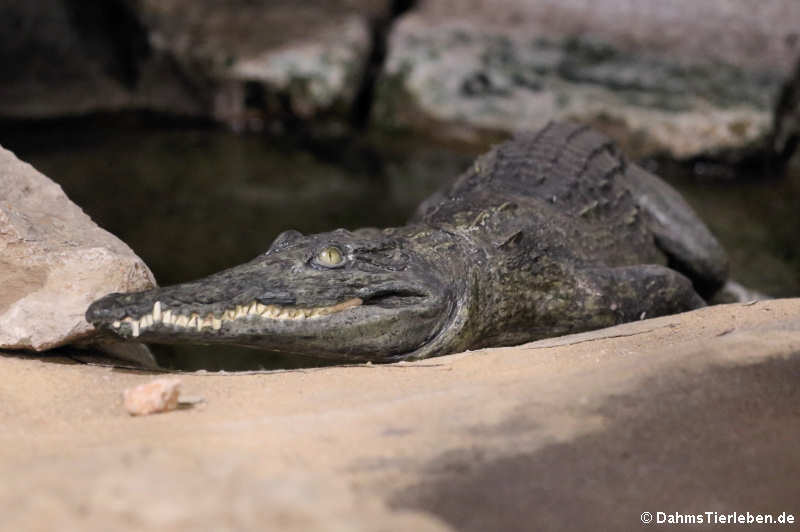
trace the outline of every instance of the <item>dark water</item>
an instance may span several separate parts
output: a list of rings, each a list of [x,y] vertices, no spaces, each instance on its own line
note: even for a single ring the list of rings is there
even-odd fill
[[[0,130],[0,143],[60,184],[69,196],[100,225],[123,239],[152,269],[161,285],[191,280],[246,261],[264,251],[279,232],[291,228],[306,232],[320,232],[338,228],[402,225],[420,201],[468,165],[481,149],[439,145],[412,137],[353,138],[349,140],[298,142],[256,136],[243,136],[208,128],[116,127],[70,123]],[[800,170],[784,180],[705,183],[674,166],[667,177],[684,193],[731,253],[733,277],[747,286],[774,296],[800,296]],[[168,367],[222,369],[293,367],[314,365],[318,362],[245,349],[194,346],[156,348],[160,362]]]
[[[786,177],[763,175],[747,175],[737,176],[741,181],[709,181],[685,169],[663,168],[661,174],[682,193],[722,243],[729,254],[731,265],[731,278],[748,287],[773,297],[800,297],[800,164],[794,164]],[[800,163],[800,157],[795,157],[795,162]]]

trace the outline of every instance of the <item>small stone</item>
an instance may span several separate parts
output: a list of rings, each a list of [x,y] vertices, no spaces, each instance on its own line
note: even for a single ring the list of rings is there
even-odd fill
[[[158,378],[149,382],[124,391],[124,406],[130,415],[145,415],[170,411],[177,408],[181,385],[181,379],[173,377]]]

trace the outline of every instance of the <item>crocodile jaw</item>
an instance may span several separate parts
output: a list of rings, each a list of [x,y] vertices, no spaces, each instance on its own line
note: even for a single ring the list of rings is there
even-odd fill
[[[112,319],[100,317],[103,312],[91,306],[86,316],[98,327],[124,339],[148,343],[165,343],[226,344],[346,362],[381,361],[397,360],[421,347],[439,332],[446,321],[449,311],[435,300],[424,300],[407,305],[389,307],[367,304],[360,298],[352,298],[332,305],[309,307],[286,305],[265,305],[256,301],[228,308],[220,313],[204,312],[199,308],[194,312],[181,312],[171,309],[158,299],[153,303],[150,311],[140,315],[126,315]],[[101,300],[94,304],[108,305],[108,300]],[[147,292],[132,296],[150,297]]]
[[[111,327],[122,336],[137,338],[144,332],[152,328],[194,331],[201,333],[206,329],[217,331],[237,320],[315,320],[361,305],[363,301],[358,298],[353,298],[334,305],[317,307],[301,307],[278,305],[265,305],[254,300],[248,304],[235,306],[218,312],[210,312],[203,316],[195,312],[188,313],[174,312],[159,301],[154,302],[151,312],[134,317],[126,316],[111,323]]]
[[[214,282],[213,277],[203,281],[129,294],[111,294],[93,303],[86,312],[87,320],[98,328],[125,340],[149,343],[174,344],[227,344],[285,353],[347,362],[395,360],[419,349],[439,333],[450,317],[450,295],[420,291],[411,296],[407,283],[405,290],[395,281],[344,293],[340,299],[320,298],[318,303],[295,303],[282,288],[279,296],[269,297],[242,294],[222,301],[202,301],[203,287]]]
[[[149,343],[227,344],[342,361],[387,361],[409,356],[436,338],[451,320],[458,296],[452,273],[442,269],[442,260],[428,252],[420,252],[413,240],[375,235],[374,231],[357,232],[337,231],[308,236],[297,235],[279,236],[267,252],[249,262],[199,280],[137,293],[111,294],[93,303],[86,312],[87,320],[98,328],[127,340]],[[334,249],[337,262],[327,266],[318,262],[320,250]]]

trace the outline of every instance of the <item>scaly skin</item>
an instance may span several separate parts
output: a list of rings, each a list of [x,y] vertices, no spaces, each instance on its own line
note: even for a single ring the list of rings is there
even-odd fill
[[[345,230],[306,236],[291,230],[279,236],[268,251],[252,261],[198,281],[131,294],[111,294],[92,304],[86,320],[123,338],[150,343],[224,343],[344,361],[388,361],[428,357],[493,345],[508,345],[697,308],[724,283],[728,265],[723,250],[680,196],[661,180],[625,160],[606,137],[574,124],[551,124],[537,133],[523,134],[484,155],[452,185],[424,202],[408,225],[400,228]]]

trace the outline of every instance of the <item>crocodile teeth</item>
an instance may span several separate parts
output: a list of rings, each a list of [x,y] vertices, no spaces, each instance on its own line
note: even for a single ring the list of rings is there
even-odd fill
[[[154,322],[158,323],[162,322],[162,306],[160,301],[156,301],[153,306],[152,314]]]
[[[159,301],[155,302],[151,312],[136,319],[128,317],[112,322],[112,328],[119,329],[124,322],[130,325],[132,337],[137,337],[145,330],[159,323],[176,327],[191,328],[201,332],[204,328],[209,327],[216,331],[221,330],[224,322],[252,316],[256,316],[268,319],[295,320],[323,317],[360,305],[364,302],[358,298],[353,298],[331,306],[304,308],[289,306],[265,305],[256,301],[225,310],[219,316],[209,312],[203,319],[196,312],[190,315],[174,314],[171,310],[163,308],[163,304]]]
[[[276,306],[271,305],[267,305],[261,313],[262,316],[270,318],[278,316],[279,310]]]

